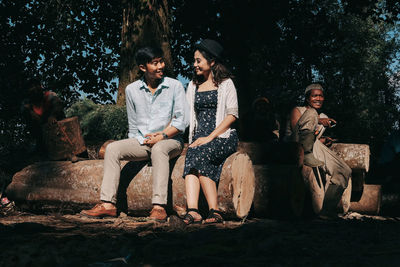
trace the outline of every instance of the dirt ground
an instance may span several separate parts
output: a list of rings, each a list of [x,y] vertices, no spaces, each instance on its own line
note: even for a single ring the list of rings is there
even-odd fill
[[[354,213],[335,219],[318,219],[293,221],[264,219],[251,219],[244,221],[229,221],[222,225],[196,225],[186,226],[177,216],[172,216],[167,223],[155,223],[141,217],[122,216],[110,219],[91,219],[75,215],[64,215],[57,213],[41,215],[22,213],[17,215],[0,218],[0,266],[184,266],[335,266],[361,265],[366,266],[400,266],[400,217],[367,216]]]

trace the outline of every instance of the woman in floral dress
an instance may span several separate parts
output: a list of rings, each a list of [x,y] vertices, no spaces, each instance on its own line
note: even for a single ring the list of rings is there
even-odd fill
[[[188,211],[184,218],[185,224],[202,223],[202,217],[198,210],[199,193],[201,188],[206,198],[209,208],[209,214],[204,223],[218,223],[223,222],[223,218],[218,208],[217,193],[217,185],[220,178],[222,167],[227,157],[236,152],[238,141],[236,130],[231,129],[231,125],[238,117],[238,105],[236,89],[231,79],[232,75],[221,62],[223,50],[222,46],[214,40],[205,39],[196,45],[194,56],[194,76],[187,89],[187,97],[190,109],[189,146],[186,157],[184,173]]]

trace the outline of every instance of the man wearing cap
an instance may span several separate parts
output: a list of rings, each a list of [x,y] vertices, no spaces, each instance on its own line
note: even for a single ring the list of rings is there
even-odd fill
[[[126,86],[126,102],[129,128],[128,139],[120,140],[109,144],[106,148],[104,163],[104,171],[100,197],[101,202],[89,210],[83,210],[80,214],[91,217],[117,216],[117,192],[120,180],[120,160],[138,161],[151,160],[152,164],[152,200],[153,208],[150,214],[150,219],[163,222],[168,218],[165,209],[167,203],[169,172],[169,160],[177,156],[181,153],[183,145],[182,135],[189,123],[187,114],[189,109],[186,99],[183,85],[177,80],[164,76],[165,65],[162,50],[158,47],[145,47],[138,50],[136,54],[136,62],[143,75],[142,79],[136,81]]]
[[[319,112],[322,107],[324,100],[323,87],[319,84],[310,84],[305,91],[305,106],[293,108],[287,126],[285,136],[285,141],[294,141],[300,143],[304,149],[304,165],[312,167],[319,167],[323,169],[327,177],[326,189],[323,206],[323,210],[330,212],[335,210],[341,199],[343,192],[347,187],[349,179],[351,175],[351,170],[344,161],[337,156],[334,152],[327,147],[331,144],[333,140],[327,137],[321,137],[326,128],[330,128],[336,126],[336,121],[322,113]]]

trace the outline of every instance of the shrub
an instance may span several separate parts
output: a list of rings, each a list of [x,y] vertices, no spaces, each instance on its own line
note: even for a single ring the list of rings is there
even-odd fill
[[[66,117],[78,116],[80,123],[84,139],[87,144],[93,144],[106,141],[110,139],[119,140],[127,137],[128,126],[126,108],[125,106],[105,105],[96,104],[92,101],[88,99],[84,99],[73,104],[66,112]]]

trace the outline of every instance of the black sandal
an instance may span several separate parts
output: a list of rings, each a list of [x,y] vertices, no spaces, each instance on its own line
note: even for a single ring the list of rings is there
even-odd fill
[[[209,214],[208,216],[204,222],[204,224],[210,224],[223,223],[224,221],[223,217],[222,216],[222,212],[218,210],[211,209],[209,210]],[[213,219],[215,221],[208,222],[206,221],[209,219]]]
[[[195,212],[201,216],[198,209],[194,209],[190,208],[186,210],[188,211],[187,212],[184,217],[183,220],[187,225],[192,224],[201,224],[202,222],[202,218],[198,219],[200,220],[195,220],[195,218],[188,212],[192,212],[190,211]]]

